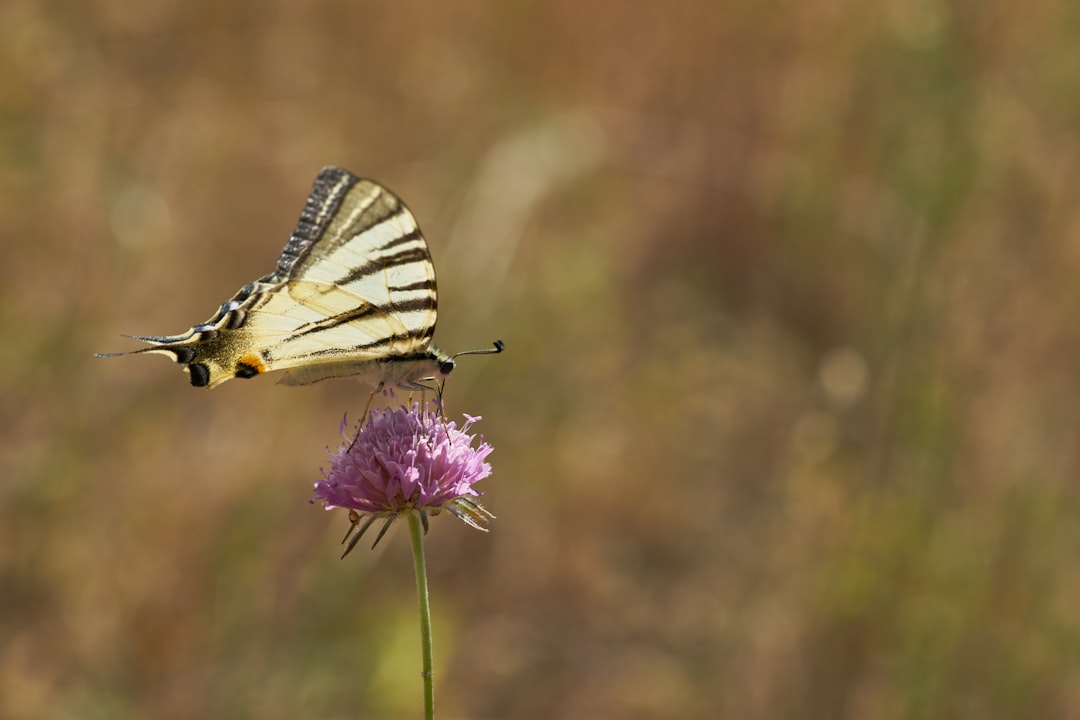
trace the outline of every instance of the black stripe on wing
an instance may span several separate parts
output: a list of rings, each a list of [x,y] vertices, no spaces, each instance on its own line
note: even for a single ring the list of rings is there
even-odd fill
[[[350,239],[362,234],[367,231],[408,212],[401,201],[390,191],[374,181],[366,180],[365,184],[369,194],[362,195],[359,199],[366,201],[362,210],[356,217],[352,218],[353,222],[345,227],[340,228],[341,233]],[[343,212],[350,213],[351,207],[340,208]]]
[[[373,251],[382,251],[390,249],[399,245],[405,244],[417,240],[421,240],[426,246],[426,242],[417,226],[414,229],[391,240],[378,248],[373,249]],[[404,213],[404,208],[400,208],[398,212],[394,213],[392,217],[395,217]],[[390,219],[388,216],[384,221]]]
[[[408,343],[424,349],[418,349],[411,352],[388,355],[376,359],[383,361],[388,361],[436,357],[435,351],[425,345],[434,335],[434,325],[428,327],[384,337],[373,341],[348,348],[347,352],[365,351],[373,351],[385,348],[391,348],[401,343]],[[313,359],[327,357],[333,360],[340,359],[347,351],[343,348],[327,348],[308,352],[293,358]],[[273,351],[268,349],[267,353],[272,359]]]
[[[281,340],[282,345],[301,339],[307,335],[330,329],[359,320],[372,320],[394,316],[403,313],[426,310],[430,311],[435,309],[435,297],[428,296],[397,302],[390,306],[382,307],[366,304],[346,312],[318,321],[307,323],[299,327],[290,335]],[[430,337],[435,328],[431,324],[430,329],[424,329],[421,337]]]
[[[426,247],[405,248],[393,254],[379,256],[359,266],[352,269],[346,274],[335,281],[337,285],[345,287],[370,275],[375,274],[389,268],[414,263],[423,263],[427,269],[431,264],[430,254]],[[425,273],[430,274],[429,268]]]
[[[424,289],[435,291],[436,285],[434,278],[430,278],[425,280],[415,282],[405,285],[389,286],[390,292],[405,292]]]

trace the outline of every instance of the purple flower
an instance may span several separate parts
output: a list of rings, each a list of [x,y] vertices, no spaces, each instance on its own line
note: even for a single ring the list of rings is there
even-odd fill
[[[345,539],[352,537],[345,554],[353,548],[363,533],[378,517],[387,519],[376,539],[376,545],[395,518],[417,511],[427,531],[427,513],[434,515],[445,509],[472,527],[483,530],[481,524],[494,517],[475,500],[480,494],[472,485],[491,474],[491,467],[485,460],[494,449],[479,436],[479,447],[472,447],[476,436],[469,434],[471,426],[481,418],[465,415],[466,421],[461,427],[414,403],[412,407],[371,411],[366,422],[353,439],[331,454],[330,470],[323,470],[325,479],[314,484],[315,495],[311,502],[321,502],[326,509],[343,508],[348,510],[353,524]]]

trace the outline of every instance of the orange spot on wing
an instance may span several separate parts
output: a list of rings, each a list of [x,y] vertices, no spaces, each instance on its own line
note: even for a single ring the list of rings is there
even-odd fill
[[[267,372],[267,368],[262,358],[258,355],[249,353],[239,358],[238,365],[245,366],[255,373],[263,373]]]

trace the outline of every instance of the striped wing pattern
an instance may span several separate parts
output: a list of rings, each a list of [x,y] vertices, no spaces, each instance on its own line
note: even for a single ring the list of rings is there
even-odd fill
[[[243,287],[208,320],[177,336],[135,336],[151,346],[133,352],[169,355],[189,372],[192,385],[213,387],[233,377],[247,378],[270,371],[283,370],[282,384],[302,385],[333,377],[356,376],[376,385],[385,383],[409,388],[449,373],[454,363],[432,344],[437,308],[435,273],[427,245],[414,217],[401,200],[379,184],[339,168],[326,168],[318,175],[297,226],[272,273]]]

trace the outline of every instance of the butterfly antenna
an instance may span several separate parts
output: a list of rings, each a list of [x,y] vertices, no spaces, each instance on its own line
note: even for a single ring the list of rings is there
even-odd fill
[[[505,343],[500,339],[496,339],[493,344],[493,348],[478,349],[459,352],[451,356],[451,359],[466,355],[485,354],[498,354],[504,351],[505,347]]]

